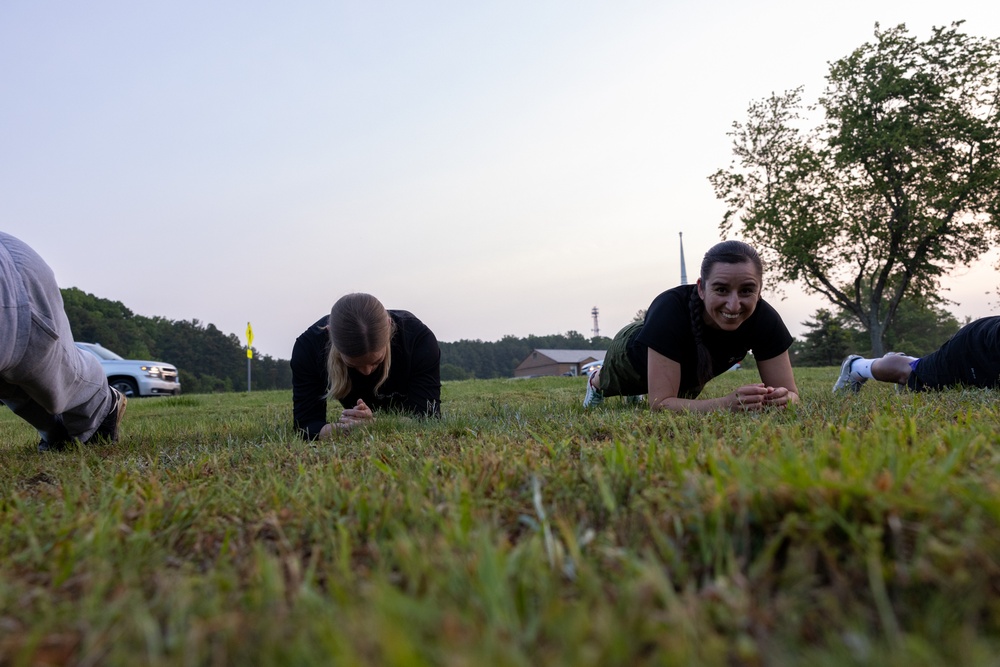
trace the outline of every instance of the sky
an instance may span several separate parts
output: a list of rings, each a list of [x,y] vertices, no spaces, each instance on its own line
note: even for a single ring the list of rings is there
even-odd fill
[[[728,131],[754,101],[801,85],[808,101],[821,94],[829,64],[874,38],[874,27],[904,24],[921,39],[935,27],[965,19],[965,33],[1000,37],[1000,3],[962,0],[847,0],[834,4],[783,0],[687,2],[668,1],[290,2],[68,2],[4,0],[0,13],[0,229],[26,241],[51,265],[60,284],[124,303],[135,314],[198,321],[241,336],[251,321],[258,352],[288,359],[295,338],[346,292],[372,292],[388,307],[412,311],[444,341],[577,332],[592,335],[591,308],[598,307],[600,334],[611,336],[660,292],[680,283],[679,233],[691,282],[704,252],[719,240],[723,210],[706,177],[732,160]],[[996,314],[996,254],[972,268],[956,270],[945,282],[958,317]],[[824,301],[795,286],[768,285],[765,292],[794,335]]]

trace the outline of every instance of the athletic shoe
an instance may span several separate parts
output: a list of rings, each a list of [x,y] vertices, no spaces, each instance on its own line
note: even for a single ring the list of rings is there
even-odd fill
[[[593,386],[591,382],[593,377],[599,370],[595,369],[588,373],[587,382],[587,388],[584,400],[583,401],[583,407],[586,409],[600,405],[604,399],[603,393],[598,389]]]
[[[852,373],[851,369],[855,360],[863,358],[861,355],[850,355],[843,361],[839,377],[833,387],[833,393],[841,393],[846,390],[848,390],[853,393],[858,393],[866,379]]]
[[[39,452],[49,452],[64,451],[72,440],[59,440],[49,441],[43,438],[38,443],[37,448]]]
[[[91,443],[100,440],[107,442],[117,442],[119,437],[120,425],[126,410],[127,404],[127,397],[116,389],[112,387],[108,387],[112,393],[114,405],[95,432],[86,442]]]
[[[628,405],[636,406],[639,405],[643,402],[644,398],[642,395],[630,395],[624,397],[624,402]]]
[[[66,430],[60,415],[56,415],[54,419],[56,424],[45,433],[41,433],[41,438],[38,444],[37,448],[39,452],[62,451],[66,449],[75,440],[71,438]]]

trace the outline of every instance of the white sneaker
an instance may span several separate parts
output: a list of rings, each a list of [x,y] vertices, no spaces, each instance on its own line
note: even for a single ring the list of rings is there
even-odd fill
[[[851,369],[855,360],[863,358],[861,355],[849,355],[842,364],[840,374],[833,387],[833,393],[841,393],[848,390],[853,393],[858,393],[866,379],[856,374],[852,373]]]
[[[587,388],[584,400],[583,401],[583,407],[586,409],[600,405],[604,399],[603,393],[598,389],[593,386],[592,382],[593,376],[598,372],[597,368],[588,373],[587,382]]]

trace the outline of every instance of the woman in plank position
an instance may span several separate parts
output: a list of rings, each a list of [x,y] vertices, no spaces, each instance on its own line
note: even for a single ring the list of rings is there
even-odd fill
[[[418,416],[440,416],[440,351],[437,340],[431,330],[412,314],[403,310],[386,310],[376,298],[368,294],[356,293],[343,296],[333,306],[329,315],[322,318],[299,336],[294,345],[291,360],[293,387],[293,412],[295,428],[307,439],[328,438],[334,433],[374,421],[373,410],[393,410]],[[336,421],[327,420],[327,402],[329,398],[337,399],[345,409]]]
[[[725,241],[712,247],[704,257],[696,285],[682,285],[661,293],[648,308],[644,320],[627,325],[615,336],[601,368],[590,374],[583,406],[588,408],[598,404],[607,396],[632,396],[648,394],[650,409],[705,412],[717,410],[749,411],[784,406],[799,401],[788,353],[792,338],[777,312],[760,295],[762,284],[762,262],[752,246],[738,241]],[[749,350],[753,352],[762,382],[745,385],[722,397],[707,399],[697,399],[707,382],[742,360]]]

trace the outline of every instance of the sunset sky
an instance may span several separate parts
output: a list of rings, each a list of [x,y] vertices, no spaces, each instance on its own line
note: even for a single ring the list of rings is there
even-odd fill
[[[1000,2],[919,0],[706,2],[188,2],[63,2],[10,0],[0,6],[0,229],[31,244],[52,265],[60,284],[121,302],[138,314],[200,321],[241,336],[251,320],[260,352],[287,359],[295,338],[347,291],[370,291],[388,307],[411,310],[444,341],[577,331],[590,335],[592,307],[599,307],[601,334],[611,335],[657,294],[679,282],[678,232],[683,232],[689,279],[694,280],[702,253],[718,240],[722,209],[706,177],[731,161],[728,130],[753,101],[803,84],[807,101],[821,93],[828,64],[873,38],[874,26],[904,23],[922,39],[935,26],[963,19],[969,34],[1000,37]],[[988,261],[948,279],[958,316],[996,314],[997,271]],[[792,286],[770,298],[794,334],[822,302]]]

